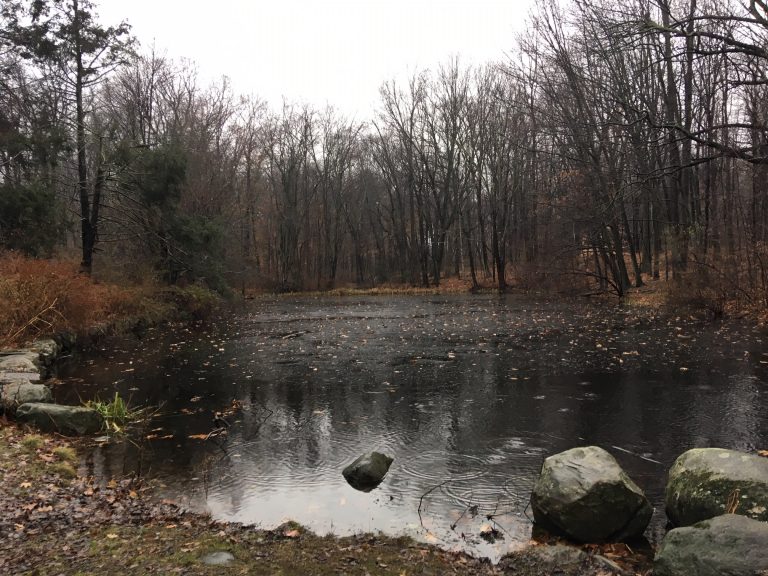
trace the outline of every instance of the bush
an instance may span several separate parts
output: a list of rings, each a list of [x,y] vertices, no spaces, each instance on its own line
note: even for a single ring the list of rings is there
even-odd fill
[[[184,287],[174,286],[164,289],[163,293],[168,300],[173,303],[178,312],[184,316],[199,320],[209,317],[213,312],[221,303],[221,297],[216,293],[209,289],[199,285],[194,284]]]
[[[15,253],[0,254],[0,347],[23,342],[45,335],[68,332],[81,336],[88,334],[95,326],[109,331],[126,331],[138,326],[152,325],[177,315],[199,319],[209,316],[222,300],[218,295],[205,287],[197,285],[159,289],[155,286],[124,287],[99,282],[79,272],[77,263],[71,261],[30,259]]]
[[[140,318],[150,322],[158,321],[169,313],[169,307],[153,298],[151,288],[123,288],[115,285],[98,283],[88,276],[79,273],[78,265],[71,261],[30,259],[15,253],[0,254],[0,346],[23,342],[38,337],[66,331],[81,335],[86,333],[92,326],[105,325],[119,326],[135,321]]]

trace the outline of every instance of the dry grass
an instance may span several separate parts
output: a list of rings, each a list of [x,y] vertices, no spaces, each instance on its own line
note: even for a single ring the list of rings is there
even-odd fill
[[[337,287],[329,290],[310,290],[285,294],[289,296],[383,296],[410,295],[431,295],[468,293],[471,289],[471,283],[468,279],[446,278],[441,280],[440,286],[424,287],[395,283],[386,283],[375,287],[361,288],[354,285]],[[258,290],[246,290],[245,298],[251,299],[266,295],[273,295],[273,292]]]
[[[455,278],[441,279],[441,286],[424,287],[412,286],[405,284],[390,283],[370,288],[346,287],[340,287],[322,293],[332,296],[363,295],[431,295],[461,293],[466,293],[470,291],[471,287],[471,281]]]
[[[88,276],[79,273],[77,264],[72,261],[31,259],[12,253],[0,254],[0,346],[7,346],[24,342],[33,338],[65,331],[80,334],[97,325],[108,325],[128,316],[150,314],[153,305],[147,288],[125,288],[110,284],[99,283]]]

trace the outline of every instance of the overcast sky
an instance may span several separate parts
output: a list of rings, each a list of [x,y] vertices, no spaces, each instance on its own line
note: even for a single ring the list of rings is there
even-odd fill
[[[514,45],[515,34],[523,28],[532,0],[106,0],[95,0],[102,24],[110,25],[126,18],[133,27],[133,32],[145,48],[154,43],[158,51],[175,58],[185,57],[197,62],[201,78],[207,81],[229,75],[236,92],[256,95],[278,105],[284,97],[290,101],[305,102],[321,107],[329,103],[345,113],[363,119],[368,117],[378,98],[378,90],[383,81],[426,67],[432,67],[457,55],[462,63],[478,63],[502,58]]]

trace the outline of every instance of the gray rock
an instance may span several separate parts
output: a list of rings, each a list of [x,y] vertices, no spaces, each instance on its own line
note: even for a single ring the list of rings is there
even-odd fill
[[[39,360],[39,354],[29,351],[18,351],[13,354],[0,357],[0,373],[6,372],[15,373],[35,373],[39,374],[40,370],[37,363]]]
[[[16,412],[17,419],[21,422],[31,423],[43,431],[58,432],[67,435],[85,435],[99,432],[103,426],[103,417],[93,409],[88,408],[45,403],[28,403],[20,405]]]
[[[41,377],[39,373],[20,372],[0,372],[0,385],[10,383],[33,382],[41,380]]]
[[[649,523],[653,510],[641,489],[631,480],[612,456],[602,448],[592,446],[572,449],[549,457],[545,461],[531,497],[531,505],[536,523],[551,532],[563,535],[577,541],[586,542],[619,541],[641,536]]]
[[[235,558],[230,552],[226,551],[216,551],[206,555],[201,558],[202,563],[207,565],[218,566],[224,566],[229,564],[235,560]]]
[[[654,562],[654,576],[755,576],[768,574],[768,524],[741,516],[729,514],[701,522],[689,527],[678,528],[670,531],[663,540]]]
[[[686,526],[730,512],[768,522],[768,459],[755,455],[717,448],[691,449],[678,457],[669,472],[665,501],[667,517],[675,526]]]
[[[342,471],[343,476],[352,487],[358,490],[366,492],[370,491],[380,484],[386,475],[391,464],[394,459],[378,452],[370,452],[359,457]]]
[[[4,383],[0,389],[0,405],[7,411],[15,410],[19,406],[26,403],[48,403],[52,402],[52,395],[49,387],[42,384],[34,384],[27,381],[21,380],[16,382]]]
[[[60,350],[59,344],[53,339],[43,339],[34,341],[30,347],[30,350],[38,354],[41,362],[46,366],[52,365],[58,357]]]

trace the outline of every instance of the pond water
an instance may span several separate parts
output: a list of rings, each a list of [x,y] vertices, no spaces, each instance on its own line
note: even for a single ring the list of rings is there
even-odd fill
[[[653,318],[626,307],[511,296],[461,296],[421,297],[278,298],[256,301],[237,313],[207,325],[151,330],[140,340],[114,342],[63,367],[55,394],[60,403],[120,393],[134,404],[162,406],[161,412],[131,441],[94,447],[87,463],[89,474],[106,477],[138,472],[158,482],[163,494],[193,509],[209,511],[214,518],[272,527],[292,518],[321,534],[372,531],[403,534],[496,559],[528,542],[532,528],[524,509],[544,457],[573,446],[595,444],[608,449],[646,492],[657,510],[647,536],[655,540],[664,532],[663,491],[667,469],[679,454],[692,447],[716,446],[746,450],[766,448],[768,360],[761,331],[738,323],[705,323],[692,318]],[[395,457],[385,481],[370,493],[357,492],[346,483],[340,471],[360,453],[375,449]],[[239,407],[229,418],[229,438],[201,440],[212,428],[212,412],[229,410],[234,400]],[[490,514],[503,539],[492,544],[478,537]]]

